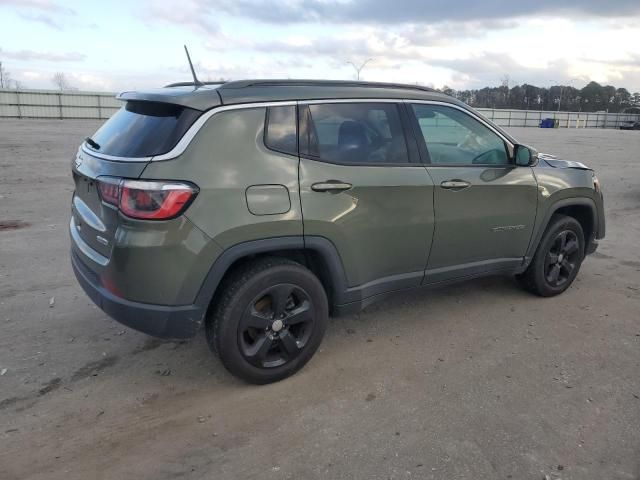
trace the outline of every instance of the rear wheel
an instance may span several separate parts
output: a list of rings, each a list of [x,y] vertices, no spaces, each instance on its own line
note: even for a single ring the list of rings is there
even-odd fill
[[[206,326],[207,339],[210,346],[219,356],[224,366],[233,374],[251,383],[263,384],[277,381],[292,375],[306,364],[316,351],[324,335],[328,319],[328,307],[326,295],[322,285],[315,275],[303,266],[290,260],[276,257],[270,257],[258,260],[239,269],[222,285],[222,293]]]
[[[532,262],[524,273],[517,277],[526,289],[541,296],[553,296],[564,292],[572,283],[577,275],[584,257],[584,234],[580,223],[572,217],[562,215],[558,215],[553,217],[542,238]]]

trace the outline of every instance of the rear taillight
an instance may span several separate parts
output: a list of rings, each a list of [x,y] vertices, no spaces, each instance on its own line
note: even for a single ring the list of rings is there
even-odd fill
[[[133,218],[144,219],[166,219],[178,216],[194,198],[197,192],[195,188],[188,184],[175,182],[169,182],[137,181],[125,180],[121,186],[120,203],[119,207],[123,214]]]
[[[123,214],[132,218],[150,220],[164,220],[173,218],[181,214],[193,200],[199,191],[196,186],[182,182],[172,182],[118,179],[112,177],[100,177],[98,181],[98,186],[101,197],[104,202],[118,207]]]
[[[101,197],[103,201],[107,203],[117,207],[119,202],[120,186],[122,179],[118,178],[108,177],[100,177],[97,183],[99,192]]]

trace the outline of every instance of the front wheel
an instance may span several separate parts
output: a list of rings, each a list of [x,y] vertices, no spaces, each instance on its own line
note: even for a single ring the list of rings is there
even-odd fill
[[[583,229],[578,221],[572,217],[561,215],[556,215],[552,219],[543,236],[533,259],[526,271],[517,277],[527,290],[538,295],[546,297],[557,295],[565,291],[572,283],[577,275],[584,257],[585,245]]]
[[[321,343],[328,321],[328,302],[323,286],[315,275],[303,266],[290,260],[276,257],[271,257],[258,260],[242,267],[231,275],[221,286],[223,290],[206,325],[206,332],[209,345],[219,356],[224,366],[233,374],[251,383],[264,384],[281,380],[295,373],[309,361]]]

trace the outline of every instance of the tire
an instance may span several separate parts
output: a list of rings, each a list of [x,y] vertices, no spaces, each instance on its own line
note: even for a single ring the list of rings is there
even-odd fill
[[[578,221],[572,217],[561,215],[554,215],[551,220],[539,244],[533,259],[525,272],[517,276],[524,289],[543,297],[549,297],[557,295],[565,291],[574,281],[579,271],[582,262],[584,258],[585,244],[583,229]]]
[[[221,292],[206,323],[206,335],[209,346],[219,357],[225,368],[234,375],[250,383],[261,384],[276,382],[292,375],[303,367],[312,357],[322,341],[328,322],[328,302],[324,288],[316,276],[304,266],[287,259],[276,257],[266,257],[244,265],[232,273],[221,285]]]

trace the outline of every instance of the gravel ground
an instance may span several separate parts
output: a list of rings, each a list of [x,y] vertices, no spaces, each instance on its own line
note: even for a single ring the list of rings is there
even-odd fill
[[[185,343],[162,342],[128,329],[107,318],[81,291],[69,267],[67,226],[72,185],[68,165],[81,139],[96,130],[96,121],[0,121],[0,375],[0,479],[168,479],[173,478],[368,479],[640,479],[640,131],[512,129],[518,138],[543,150],[595,166],[604,186],[607,215],[607,237],[596,254],[588,258],[573,288],[557,298],[541,299],[522,292],[511,278],[489,278],[442,289],[401,294],[358,315],[333,319],[321,349],[303,371],[286,381],[263,387],[248,386],[231,377],[208,351],[202,335]]]

